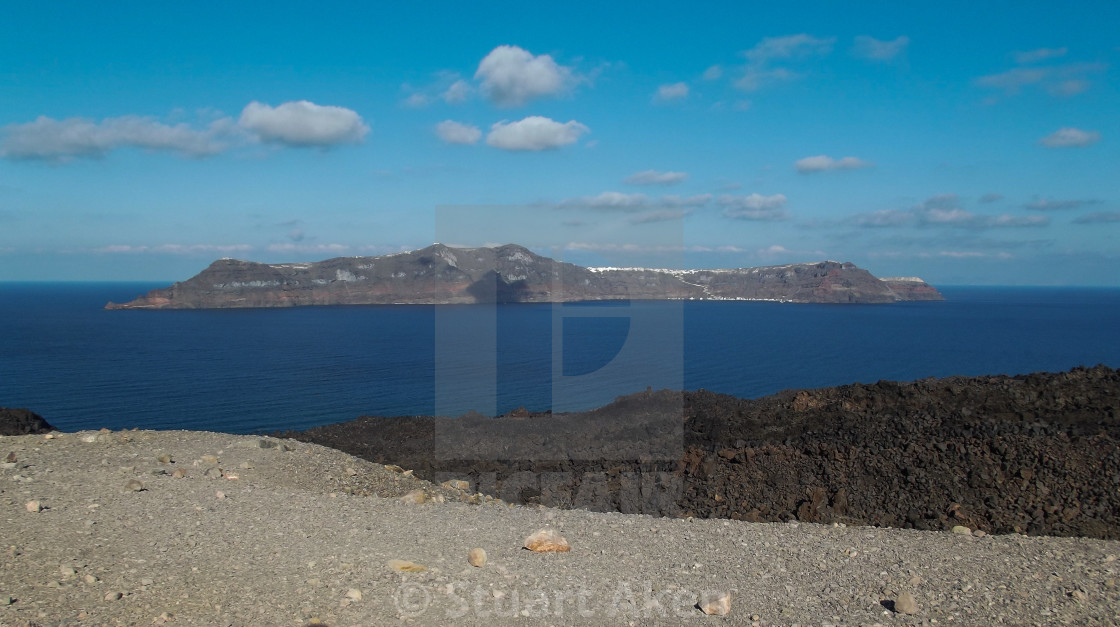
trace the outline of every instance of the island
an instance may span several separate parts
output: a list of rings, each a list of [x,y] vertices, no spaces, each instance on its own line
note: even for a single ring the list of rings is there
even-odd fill
[[[880,279],[851,263],[829,261],[748,268],[697,270],[605,267],[584,267],[541,256],[515,243],[495,247],[457,248],[437,243],[419,250],[372,257],[340,257],[312,263],[269,264],[221,258],[194,277],[151,292],[126,303],[108,303],[105,309],[196,309],[385,304],[535,303],[610,300],[733,300],[803,303],[886,303],[921,300],[944,300],[939,291],[916,276]]]

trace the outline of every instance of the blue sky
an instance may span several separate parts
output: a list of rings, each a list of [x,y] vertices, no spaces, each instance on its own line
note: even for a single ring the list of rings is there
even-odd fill
[[[1118,82],[1120,3],[1055,3],[798,3],[796,11],[774,3],[564,3],[535,9],[524,3],[266,3],[21,3],[5,9],[0,35],[0,280],[183,280],[223,256],[273,262],[388,253],[441,241],[462,246],[514,242],[582,264],[706,267],[738,267],[833,259],[853,262],[881,276],[919,275],[936,284],[1029,284],[1120,285],[1120,92]]]

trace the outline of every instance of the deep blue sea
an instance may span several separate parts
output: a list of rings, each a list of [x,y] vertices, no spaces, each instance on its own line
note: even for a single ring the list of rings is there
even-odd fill
[[[0,283],[0,406],[28,407],[62,430],[129,427],[210,430],[245,433],[304,428],[371,415],[502,413],[518,408],[566,410],[591,408],[650,386],[709,390],[753,398],[786,389],[957,375],[1006,374],[1064,370],[1079,365],[1120,365],[1120,289],[944,287],[947,301],[885,305],[801,305],[759,302],[642,302],[570,305],[526,304],[490,306],[388,306],[192,311],[104,311],[106,301],[125,301],[160,285],[131,283]]]

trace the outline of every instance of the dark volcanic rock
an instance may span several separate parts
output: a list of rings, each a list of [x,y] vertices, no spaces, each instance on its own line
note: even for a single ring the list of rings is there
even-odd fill
[[[721,270],[664,270],[621,268],[586,268],[540,256],[523,247],[511,244],[492,248],[453,248],[437,244],[420,250],[383,256],[337,258],[315,263],[264,264],[230,259],[218,260],[196,276],[123,304],[109,303],[107,309],[172,309],[377,304],[439,304],[496,302],[553,302],[630,299],[734,299],[829,303],[886,303],[904,300],[941,300],[939,292],[919,279],[903,279],[895,288],[852,264],[829,261],[807,264]]]
[[[526,412],[499,418],[370,417],[283,435],[331,446],[373,461],[398,464],[428,479],[469,478],[473,488],[510,501],[654,515],[718,517],[760,521],[798,520],[948,530],[957,524],[989,532],[1120,538],[1120,371],[1101,366],[1056,373],[857,384],[817,390],[788,391],[752,401],[709,392],[647,392],[625,397],[594,411],[560,415]]]
[[[26,409],[0,408],[0,435],[22,435],[47,433],[57,430],[40,416]]]

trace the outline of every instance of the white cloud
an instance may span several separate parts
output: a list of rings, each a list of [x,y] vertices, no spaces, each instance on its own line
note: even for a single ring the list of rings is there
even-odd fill
[[[836,38],[816,38],[804,33],[790,36],[765,38],[752,48],[741,53],[748,61],[741,76],[735,83],[736,88],[746,91],[755,91],[769,84],[796,79],[798,75],[784,67],[773,67],[774,61],[790,61],[829,55]]]
[[[561,93],[567,89],[573,81],[572,69],[557,64],[549,54],[535,55],[517,46],[503,45],[495,48],[481,61],[474,77],[481,82],[481,89],[486,96],[500,106],[520,106],[533,99]]]
[[[630,194],[614,191],[605,191],[597,195],[564,200],[558,205],[600,209],[636,210],[647,206],[649,199],[645,194],[638,193]]]
[[[1001,90],[1009,95],[1016,94],[1026,87],[1033,86],[1039,87],[1055,96],[1072,96],[1087,90],[1090,85],[1088,76],[1105,72],[1108,67],[1106,63],[1075,63],[1062,65],[1039,67],[1016,67],[1000,73],[979,77],[974,80],[975,84],[982,87]]]
[[[203,157],[220,153],[228,147],[226,140],[234,138],[238,132],[229,118],[221,118],[200,129],[193,128],[185,123],[167,124],[148,117],[128,115],[114,118],[107,118],[97,122],[83,118],[69,118],[62,120],[41,116],[29,123],[8,125],[0,129],[4,137],[0,141],[0,156],[11,159],[39,159],[55,161],[66,161],[76,157],[99,158],[116,149],[127,147],[174,152],[191,157]]]
[[[1039,199],[1026,204],[1026,208],[1033,210],[1047,211],[1056,210],[1072,210],[1099,203],[1099,200],[1091,199],[1073,199],[1063,200]]]
[[[913,214],[908,211],[892,209],[867,212],[853,215],[844,221],[846,223],[861,227],[895,227],[907,225],[913,221]]]
[[[633,217],[628,221],[632,224],[643,224],[679,220],[693,212],[693,210],[671,209],[662,209],[645,213]]]
[[[685,99],[689,94],[689,86],[683,82],[660,85],[654,98],[655,101],[660,101],[664,102]]]
[[[401,102],[405,107],[412,108],[422,108],[430,104],[430,98],[424,93],[417,92],[411,94]]]
[[[465,80],[459,79],[454,82],[443,91],[440,96],[444,101],[450,104],[457,104],[466,101],[472,93],[473,89]]]
[[[713,198],[712,194],[706,193],[683,197],[676,195],[663,195],[658,201],[660,205],[675,207],[699,207],[708,204]]]
[[[438,137],[446,143],[453,144],[462,144],[473,145],[481,138],[482,132],[478,127],[450,120],[446,120],[439,123],[435,126],[435,131]]]
[[[723,69],[719,64],[708,67],[703,73],[701,78],[704,80],[717,80],[723,76]]]
[[[680,183],[686,180],[688,176],[685,172],[645,170],[633,174],[627,177],[624,182],[628,184],[637,185],[670,185]]]
[[[795,162],[795,167],[799,173],[810,173],[823,171],[860,169],[871,167],[875,164],[855,157],[845,157],[837,159],[824,155],[818,155],[801,159]]]
[[[1066,55],[1069,50],[1065,47],[1059,48],[1041,48],[1029,51],[1022,51],[1014,53],[1014,58],[1017,64],[1029,64],[1044,60],[1061,57]]]
[[[1120,211],[1112,211],[1108,212],[1099,212],[1083,215],[1074,220],[1074,223],[1083,224],[1093,224],[1116,223],[1120,223]]]
[[[904,53],[910,41],[907,36],[900,36],[893,40],[879,40],[869,36],[861,35],[855,37],[854,44],[852,51],[855,56],[866,59],[878,61],[889,61]]]
[[[816,38],[803,33],[796,35],[764,38],[757,45],[743,53],[746,58],[755,63],[764,63],[776,59],[787,59],[827,55],[831,50],[836,38]]]
[[[369,132],[369,128],[355,111],[343,107],[318,105],[307,100],[286,102],[275,107],[255,101],[245,107],[239,119],[239,125],[254,134],[263,141],[274,142],[293,147],[324,147],[347,143],[360,143],[365,135]]]
[[[787,201],[787,197],[782,194],[776,194],[769,196],[753,193],[747,196],[721,195],[718,200],[719,204],[725,207],[724,216],[730,218],[757,221],[779,221],[788,219],[789,213],[783,208]]]
[[[529,116],[519,121],[513,122],[503,121],[493,124],[486,140],[488,145],[505,150],[518,151],[537,151],[553,149],[572,144],[591,129],[575,120],[563,123],[541,116]]]
[[[1040,144],[1047,147],[1082,147],[1090,145],[1100,140],[1100,133],[1097,131],[1086,131],[1071,127],[1063,127],[1039,140]]]

